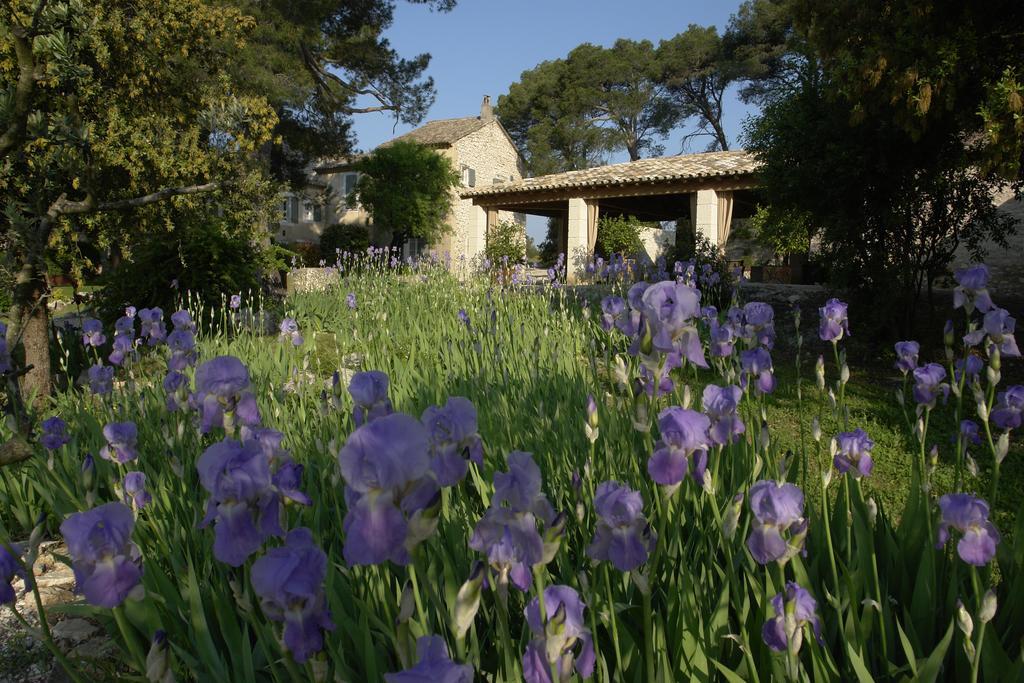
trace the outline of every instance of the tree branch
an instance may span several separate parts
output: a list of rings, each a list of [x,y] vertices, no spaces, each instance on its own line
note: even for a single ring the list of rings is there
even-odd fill
[[[19,75],[13,96],[13,105],[10,124],[0,138],[0,159],[5,157],[22,144],[27,124],[27,120],[35,87],[36,75],[35,62],[30,39],[25,28],[18,26],[11,28],[10,32],[13,40],[18,66]]]
[[[47,212],[47,217],[51,222],[64,215],[71,215],[120,210],[139,207],[159,202],[172,197],[210,192],[219,189],[223,184],[219,182],[210,182],[202,184],[165,188],[149,194],[127,199],[102,202],[97,202],[91,193],[87,194],[85,199],[76,201],[68,200],[66,194],[62,194],[52,203]]]

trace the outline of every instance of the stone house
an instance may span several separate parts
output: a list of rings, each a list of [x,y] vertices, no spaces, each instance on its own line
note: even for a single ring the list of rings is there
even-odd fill
[[[480,257],[485,247],[487,214],[470,200],[461,198],[460,193],[466,189],[514,182],[524,178],[525,162],[505,129],[494,115],[489,96],[485,96],[478,116],[433,120],[382,145],[388,145],[398,141],[413,141],[434,149],[451,160],[461,177],[461,187],[453,189],[453,203],[448,222],[451,229],[438,244],[426,245],[420,240],[408,240],[403,246],[404,255],[418,254],[429,248],[440,254],[449,253],[453,263]],[[306,242],[317,243],[325,228],[336,223],[355,223],[368,226],[372,243],[379,245],[390,245],[391,235],[374,229],[372,219],[362,207],[347,205],[345,198],[358,181],[358,174],[352,170],[353,158],[319,162],[311,168],[307,187],[297,193],[286,193],[282,198],[282,216],[275,228],[275,238],[282,243]],[[525,229],[525,215],[503,211],[499,219],[518,222]]]

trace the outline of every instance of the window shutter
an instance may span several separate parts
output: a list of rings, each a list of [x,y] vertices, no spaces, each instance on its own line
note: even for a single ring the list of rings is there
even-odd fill
[[[356,186],[358,178],[358,174],[351,173],[345,175],[344,182],[344,190],[346,199],[346,203],[348,203],[348,197],[354,190]]]
[[[289,203],[289,221],[293,223],[298,223],[299,202],[297,198],[292,197],[288,199]]]
[[[319,204],[314,204],[313,211],[313,218],[314,222],[321,222],[323,219],[323,207]]]
[[[474,168],[468,168],[468,187],[475,187],[476,181],[476,174]]]

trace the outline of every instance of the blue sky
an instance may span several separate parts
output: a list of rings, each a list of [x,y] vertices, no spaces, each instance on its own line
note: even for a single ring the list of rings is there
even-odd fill
[[[427,73],[435,79],[437,98],[426,119],[459,117],[478,114],[482,96],[488,93],[494,103],[520,75],[542,61],[564,57],[571,49],[584,42],[609,46],[619,37],[656,42],[684,31],[689,24],[714,25],[723,31],[729,18],[739,5],[739,0],[633,0],[627,3],[604,0],[461,0],[450,13],[431,12],[426,7],[399,1],[394,23],[386,35],[400,55],[409,56],[425,52],[433,56]],[[367,150],[413,127],[398,124],[386,114],[357,115],[355,125],[358,148]],[[753,111],[738,101],[731,91],[724,102],[724,123],[731,145],[735,146],[745,118]],[[666,154],[680,153],[682,129],[665,141]],[[536,238],[543,238],[545,222],[530,219],[527,231]],[[685,151],[701,151],[704,145],[699,139],[695,148]]]

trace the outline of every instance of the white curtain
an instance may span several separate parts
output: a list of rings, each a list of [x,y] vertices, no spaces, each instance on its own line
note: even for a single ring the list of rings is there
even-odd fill
[[[587,202],[587,251],[588,255],[592,256],[595,250],[597,234],[599,206],[596,200]]]
[[[720,249],[724,251],[729,237],[734,203],[733,192],[729,191],[721,191],[717,192],[718,204],[718,245]]]

